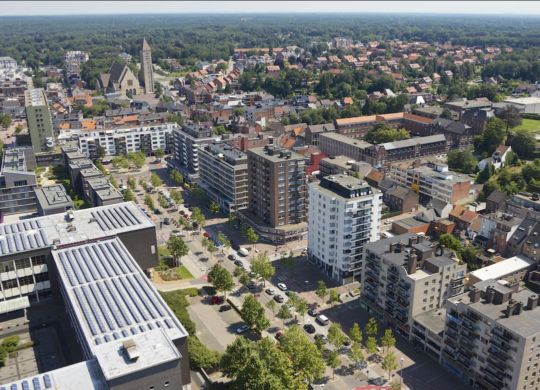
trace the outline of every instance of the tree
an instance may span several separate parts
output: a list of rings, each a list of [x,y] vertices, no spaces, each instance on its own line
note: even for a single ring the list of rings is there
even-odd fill
[[[205,226],[206,222],[206,220],[200,208],[196,207],[194,208],[193,208],[191,216],[192,220],[196,222],[196,223],[199,228],[203,228]]]
[[[256,331],[260,332],[269,326],[270,324],[269,320],[266,318],[264,309],[260,303],[252,295],[248,295],[244,301],[242,308],[240,312],[241,316],[248,326],[255,329]]]
[[[161,208],[166,209],[169,207],[169,203],[165,197],[166,196],[164,196],[160,194],[158,197],[158,202]]]
[[[106,153],[105,148],[103,146],[99,145],[97,149],[97,155],[99,159],[101,159],[105,157]]]
[[[453,149],[447,154],[448,164],[449,168],[458,171],[465,173],[471,173],[475,172],[477,166],[477,162],[476,158],[472,155],[472,150],[469,149],[462,151],[458,149]]]
[[[282,305],[279,309],[277,316],[278,318],[282,319],[283,325],[284,327],[284,324],[285,320],[290,319],[292,318],[292,314],[288,306],[286,305]]]
[[[349,332],[349,336],[352,341],[357,343],[360,344],[362,343],[363,337],[362,332],[358,323],[355,323],[351,328]]]
[[[388,371],[388,380],[390,380],[392,371],[398,369],[397,360],[393,352],[389,352],[384,356],[383,361],[381,367],[387,371]]]
[[[155,158],[156,156],[159,159],[163,158],[165,154],[165,152],[160,148],[159,148],[154,151]]]
[[[177,169],[173,169],[170,173],[170,177],[177,186],[181,185],[184,181],[184,177],[183,176]]]
[[[114,188],[119,189],[119,186],[117,180],[111,175],[109,179],[109,180],[111,184]]]
[[[477,175],[476,183],[480,184],[484,184],[485,183],[489,180],[493,173],[494,169],[492,164],[491,163],[487,163],[482,171],[479,172],[478,177]]]
[[[452,113],[449,109],[445,108],[442,113],[441,116],[441,118],[447,119],[451,120],[452,118]]]
[[[386,329],[384,334],[382,338],[381,339],[381,344],[386,348],[386,352],[388,352],[390,348],[395,346],[396,340],[391,329]]]
[[[376,319],[372,317],[370,317],[366,325],[365,330],[366,334],[369,336],[375,337],[377,335],[378,331],[378,323]]]
[[[295,302],[294,306],[299,315],[302,317],[302,322],[304,323],[305,314],[306,314],[309,308],[309,306],[306,300],[302,298],[300,298]]]
[[[215,367],[220,361],[221,356],[220,356],[219,352],[215,351],[209,349],[203,344],[194,336],[188,336],[188,346],[189,352],[190,366],[192,369],[201,368],[208,368]]]
[[[218,203],[214,201],[213,200],[210,204],[209,209],[211,212],[215,214],[219,213],[220,209],[220,207]]]
[[[167,242],[167,248],[170,252],[173,257],[174,262],[177,267],[180,262],[181,258],[189,253],[189,249],[187,245],[184,241],[181,236],[170,236]]]
[[[347,338],[345,334],[343,332],[340,324],[336,323],[332,323],[329,328],[328,331],[328,339],[331,344],[337,349],[338,349],[343,346]]]
[[[332,376],[333,380],[335,376],[335,369],[339,367],[342,364],[341,359],[338,352],[336,351],[328,351],[327,358],[327,363],[332,369]]]
[[[234,226],[237,222],[238,221],[237,217],[235,213],[231,212],[228,216],[228,223],[232,226]]]
[[[218,249],[212,240],[208,240],[208,244],[207,244],[206,248],[209,253],[211,258],[213,257],[213,255]]]
[[[255,230],[250,226],[245,229],[244,234],[247,240],[252,244],[256,243],[259,239],[259,237]]]
[[[375,337],[373,336],[369,336],[366,341],[366,350],[369,354],[373,354],[377,352],[377,341]]]
[[[446,234],[442,234],[439,238],[439,243],[445,247],[449,249],[453,250],[457,252],[460,252],[461,248],[461,242],[456,237],[451,234],[445,233]]]
[[[128,152],[127,157],[128,163],[132,163],[136,168],[141,169],[144,165],[146,161],[146,155],[141,151],[139,152]]]
[[[12,121],[11,115],[7,114],[0,114],[0,124],[3,128],[7,128],[11,125]]]
[[[242,267],[238,267],[235,269],[235,273],[238,270],[244,271],[239,274],[239,282],[240,282],[242,286],[247,287],[250,282],[251,281],[249,276]]]
[[[267,308],[271,310],[273,315],[275,315],[275,310],[277,306],[276,302],[272,299],[273,300],[268,301],[266,305]]]
[[[473,246],[468,246],[461,249],[460,254],[461,258],[467,265],[468,270],[473,271],[478,269],[482,267],[482,262],[479,258],[478,260],[477,254],[478,250]]]
[[[325,364],[321,353],[317,348],[298,326],[293,326],[284,332],[280,340],[281,349],[289,356],[292,362],[292,368],[302,382],[312,383],[314,381],[321,378],[324,374]]]
[[[154,188],[159,187],[163,185],[163,183],[159,176],[155,173],[152,173],[150,178],[150,182],[151,184]]]
[[[147,207],[152,210],[154,210],[155,207],[154,202],[152,198],[149,194],[146,194],[144,197],[144,202]]]
[[[135,190],[137,185],[135,179],[131,177],[130,176],[127,180],[127,185],[130,189]]]
[[[411,138],[408,131],[404,129],[396,129],[384,123],[378,124],[371,130],[369,130],[364,139],[369,143],[378,144]]]
[[[173,201],[176,205],[180,205],[183,201],[182,195],[180,191],[178,190],[172,189],[170,192],[170,196]]]
[[[505,109],[501,110],[500,112],[496,114],[498,118],[500,118],[505,124],[507,128],[513,128],[522,124],[522,119],[521,114],[518,108],[509,104]]]
[[[349,352],[349,356],[352,361],[356,364],[360,363],[365,360],[365,358],[363,352],[362,346],[360,343],[354,342],[353,343]]]
[[[223,267],[219,264],[215,264],[211,269],[208,275],[208,281],[214,286],[217,291],[223,291],[226,296],[227,291],[230,291],[234,286],[234,281],[232,276],[228,270]]]
[[[486,128],[484,132],[480,146],[480,150],[484,151],[487,155],[491,155],[499,145],[503,144],[506,136],[506,128],[505,124],[501,119],[497,118],[490,118],[486,124]]]
[[[328,290],[324,281],[323,280],[319,280],[317,286],[316,295],[320,298],[321,298],[323,305],[325,301],[325,297],[328,295]]]
[[[511,141],[511,146],[514,152],[522,159],[527,159],[532,157],[534,153],[535,149],[536,141],[532,132],[524,130],[516,131]]]
[[[129,168],[129,163],[127,159],[125,157],[121,156],[115,156],[111,161],[112,164],[114,168],[119,169],[125,169]]]
[[[275,267],[271,263],[266,252],[264,253],[260,253],[256,258],[252,260],[251,265],[251,270],[263,280],[263,284],[265,287],[265,282],[272,277],[275,273]]]
[[[296,265],[295,257],[293,255],[292,250],[288,255],[280,259],[281,262],[286,268],[291,269]]]
[[[130,188],[127,188],[124,192],[124,201],[128,202],[131,201],[135,201],[135,196],[133,192]]]
[[[329,289],[329,296],[328,303],[332,306],[340,300],[339,294],[335,289],[331,289],[330,291]]]
[[[179,125],[183,124],[183,119],[181,115],[181,114],[168,113],[166,119],[166,121],[171,123],[175,123]]]

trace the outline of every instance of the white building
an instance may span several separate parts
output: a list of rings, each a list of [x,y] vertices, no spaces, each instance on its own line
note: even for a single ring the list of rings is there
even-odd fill
[[[13,58],[9,57],[0,57],[0,69],[13,69],[17,68],[17,63]]]
[[[100,130],[85,132],[81,131],[77,134],[79,147],[84,154],[91,158],[97,157],[97,152],[99,147],[103,148],[106,155],[112,156],[142,151],[148,155],[152,154],[155,150],[160,149],[167,151],[171,150],[173,145],[172,138],[173,130],[178,127],[176,124],[168,123],[166,124],[133,128]]]
[[[504,100],[503,103],[516,107],[520,112],[525,113],[529,113],[540,114],[540,97],[522,97],[520,98],[509,98]]]
[[[346,284],[360,278],[362,266],[363,248],[366,243],[379,240],[382,202],[382,194],[359,179],[345,175],[325,176],[320,183],[310,183],[309,188],[308,233],[308,255],[310,259],[324,269],[333,278]]]

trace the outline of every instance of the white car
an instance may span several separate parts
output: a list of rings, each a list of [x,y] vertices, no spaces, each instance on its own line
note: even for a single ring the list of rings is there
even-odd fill
[[[280,290],[285,291],[287,291],[287,286],[283,283],[278,283],[277,286]]]

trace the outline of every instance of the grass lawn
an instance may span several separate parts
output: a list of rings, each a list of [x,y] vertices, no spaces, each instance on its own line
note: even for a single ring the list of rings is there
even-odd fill
[[[178,275],[181,279],[191,279],[195,278],[193,276],[186,267],[182,265],[182,266],[176,268],[176,271]]]
[[[532,131],[536,133],[540,133],[540,120],[530,119],[528,119],[524,118],[521,125],[514,128],[511,130],[523,130]]]

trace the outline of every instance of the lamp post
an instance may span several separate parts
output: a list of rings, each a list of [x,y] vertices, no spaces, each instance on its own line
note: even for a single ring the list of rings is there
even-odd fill
[[[401,388],[403,381],[403,366],[404,358],[402,358],[404,357],[400,358],[400,388]]]

